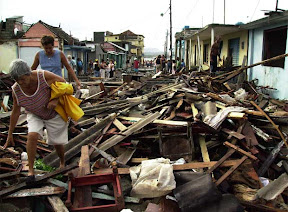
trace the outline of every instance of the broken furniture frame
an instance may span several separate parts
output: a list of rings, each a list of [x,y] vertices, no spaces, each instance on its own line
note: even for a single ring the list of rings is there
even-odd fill
[[[65,204],[69,209],[69,211],[86,211],[105,212],[120,211],[125,208],[125,204],[124,199],[121,188],[120,179],[120,177],[118,173],[117,167],[113,166],[113,173],[107,174],[93,175],[89,175],[81,177],[77,177],[69,176],[70,180],[68,184],[68,195]],[[100,184],[105,184],[107,183],[112,183],[114,192],[115,199],[115,203],[114,204],[110,204],[97,206],[85,207],[74,208],[73,209],[71,200],[72,192],[72,188],[75,187],[86,186]]]
[[[243,155],[241,159],[234,165],[223,175],[215,182],[216,186],[220,185],[223,181],[237,169],[248,157],[253,160],[258,160],[257,157],[254,156],[238,147],[226,141],[225,143],[224,141],[224,145],[230,148],[228,152],[213,166],[206,172],[211,173],[217,168],[236,151],[242,154]]]

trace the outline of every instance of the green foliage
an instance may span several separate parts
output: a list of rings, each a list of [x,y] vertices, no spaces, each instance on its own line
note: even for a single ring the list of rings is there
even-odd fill
[[[42,159],[37,159],[34,163],[34,167],[32,168],[45,171],[51,172],[56,170],[56,168],[50,166],[45,164]],[[55,179],[60,180],[62,180],[63,176],[64,175],[60,174],[56,176]]]
[[[37,159],[34,163],[34,169],[36,169],[46,171],[51,172],[55,170],[55,168],[47,165],[44,163],[42,159]]]

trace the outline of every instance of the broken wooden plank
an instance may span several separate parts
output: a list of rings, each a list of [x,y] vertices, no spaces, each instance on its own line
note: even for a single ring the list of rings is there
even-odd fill
[[[246,137],[240,133],[234,131],[226,128],[222,128],[221,130],[226,133],[240,140],[244,139]]]
[[[62,201],[58,196],[52,196],[48,197],[48,200],[54,210],[54,211],[61,212],[69,212],[69,211],[66,207],[64,203]]]
[[[155,120],[156,119],[161,115],[159,112],[156,112],[156,113],[149,115],[144,118],[138,122],[128,127],[128,128],[124,133],[123,131],[124,136],[122,135],[116,135],[108,139],[99,145],[99,149],[103,151],[105,151],[115,145],[129,136],[133,133],[144,127]]]
[[[115,120],[113,122],[114,125],[122,132],[128,129],[127,128],[127,127],[120,122],[116,117]]]
[[[73,207],[76,208],[88,207],[92,206],[92,191],[91,186],[79,186],[81,187],[76,187],[75,190],[74,196]],[[80,159],[78,172],[76,177],[81,177],[90,174],[90,169],[89,150],[88,145],[86,145],[81,147],[81,155]]]
[[[6,197],[4,198],[18,198],[25,197],[42,196],[46,196],[58,194],[62,194],[64,193],[66,189],[61,187],[56,187],[47,186],[39,188],[24,189],[9,195]]]
[[[211,167],[217,163],[219,161],[213,161],[209,162],[194,162],[178,165],[173,165],[173,169],[174,171],[187,170],[202,168],[207,168]],[[94,169],[94,174],[98,175],[99,174],[108,174],[113,173],[113,169],[111,168],[104,168],[102,169]],[[219,166],[222,167],[230,167],[236,164],[241,160],[239,159],[235,160],[231,160],[225,161]],[[129,168],[118,168],[118,173],[123,175],[125,174],[129,174]]]
[[[201,150],[202,156],[204,162],[210,162],[210,159],[207,148],[205,138],[204,136],[200,136],[199,138],[199,142]]]
[[[226,141],[225,143],[224,141],[224,145],[233,149],[234,149],[242,154],[247,156],[248,157],[253,160],[258,160],[258,158],[251,154],[243,150],[237,146],[234,145]]]
[[[226,160],[237,150],[233,149],[229,149],[229,150],[219,161],[208,170],[208,173],[211,173],[216,169]]]
[[[165,120],[161,120],[157,119],[152,122],[153,124],[157,124],[169,125],[178,126],[187,126],[188,124],[188,122],[184,121],[177,121]],[[133,122],[137,122],[141,120],[143,118],[133,117],[128,117],[120,116],[117,118],[121,119],[126,120]]]
[[[245,155],[237,162],[239,163],[237,163],[231,167],[228,171],[217,180],[215,184],[216,184],[216,186],[220,185],[222,182],[236,170],[248,157]]]

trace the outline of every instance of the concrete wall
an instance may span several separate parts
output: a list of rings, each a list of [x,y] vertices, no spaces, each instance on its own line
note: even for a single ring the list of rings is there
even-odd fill
[[[267,86],[278,89],[275,91],[271,90],[267,93],[272,96],[270,97],[281,99],[288,99],[288,57],[285,58],[284,68],[272,67],[261,65],[248,69],[248,80],[258,79],[258,86]],[[276,28],[284,25],[279,24],[277,25],[269,26],[252,30],[249,30],[249,45],[248,64],[250,65],[259,62],[263,60],[262,56],[263,48],[263,39],[264,33],[263,35],[264,30]],[[288,36],[286,42],[286,54],[288,51]]]
[[[18,58],[18,50],[17,43],[15,42],[8,42],[1,45],[0,46],[0,71],[3,71],[7,73],[9,70],[9,68],[11,61]]]
[[[33,66],[31,65],[33,64],[36,53],[42,49],[39,47],[20,47],[20,51],[18,52],[20,52],[19,57],[20,58],[24,60],[28,63],[29,66]],[[41,68],[39,64],[38,69],[40,69]]]

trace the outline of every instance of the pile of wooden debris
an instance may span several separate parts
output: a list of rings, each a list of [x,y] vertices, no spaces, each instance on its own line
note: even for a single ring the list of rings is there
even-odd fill
[[[27,160],[24,155],[27,137],[26,114],[22,113],[14,133],[15,147],[3,149],[8,130],[12,98],[10,87],[13,83],[5,74],[1,76],[2,109],[0,125],[1,130],[0,169],[0,196],[2,200],[1,207],[5,211],[9,208],[23,208],[39,211],[65,211],[69,210],[118,211],[128,208],[134,211],[272,211],[287,210],[288,166],[287,162],[288,102],[272,99],[251,82],[241,81],[235,84],[231,83],[234,77],[242,73],[244,68],[214,77],[201,72],[193,72],[189,75],[168,76],[159,74],[153,78],[138,77],[137,81],[130,78],[124,82],[112,82],[90,81],[83,83],[86,88],[74,94],[82,100],[81,106],[86,115],[77,123],[70,121],[69,130],[69,142],[65,147],[65,158],[68,165],[63,169],[55,169],[60,163],[55,151],[44,140],[39,140],[37,148],[37,160],[35,165],[38,175],[34,183],[26,183]],[[147,187],[154,186],[150,192],[144,192]],[[168,168],[170,166],[172,175],[168,175]]]

